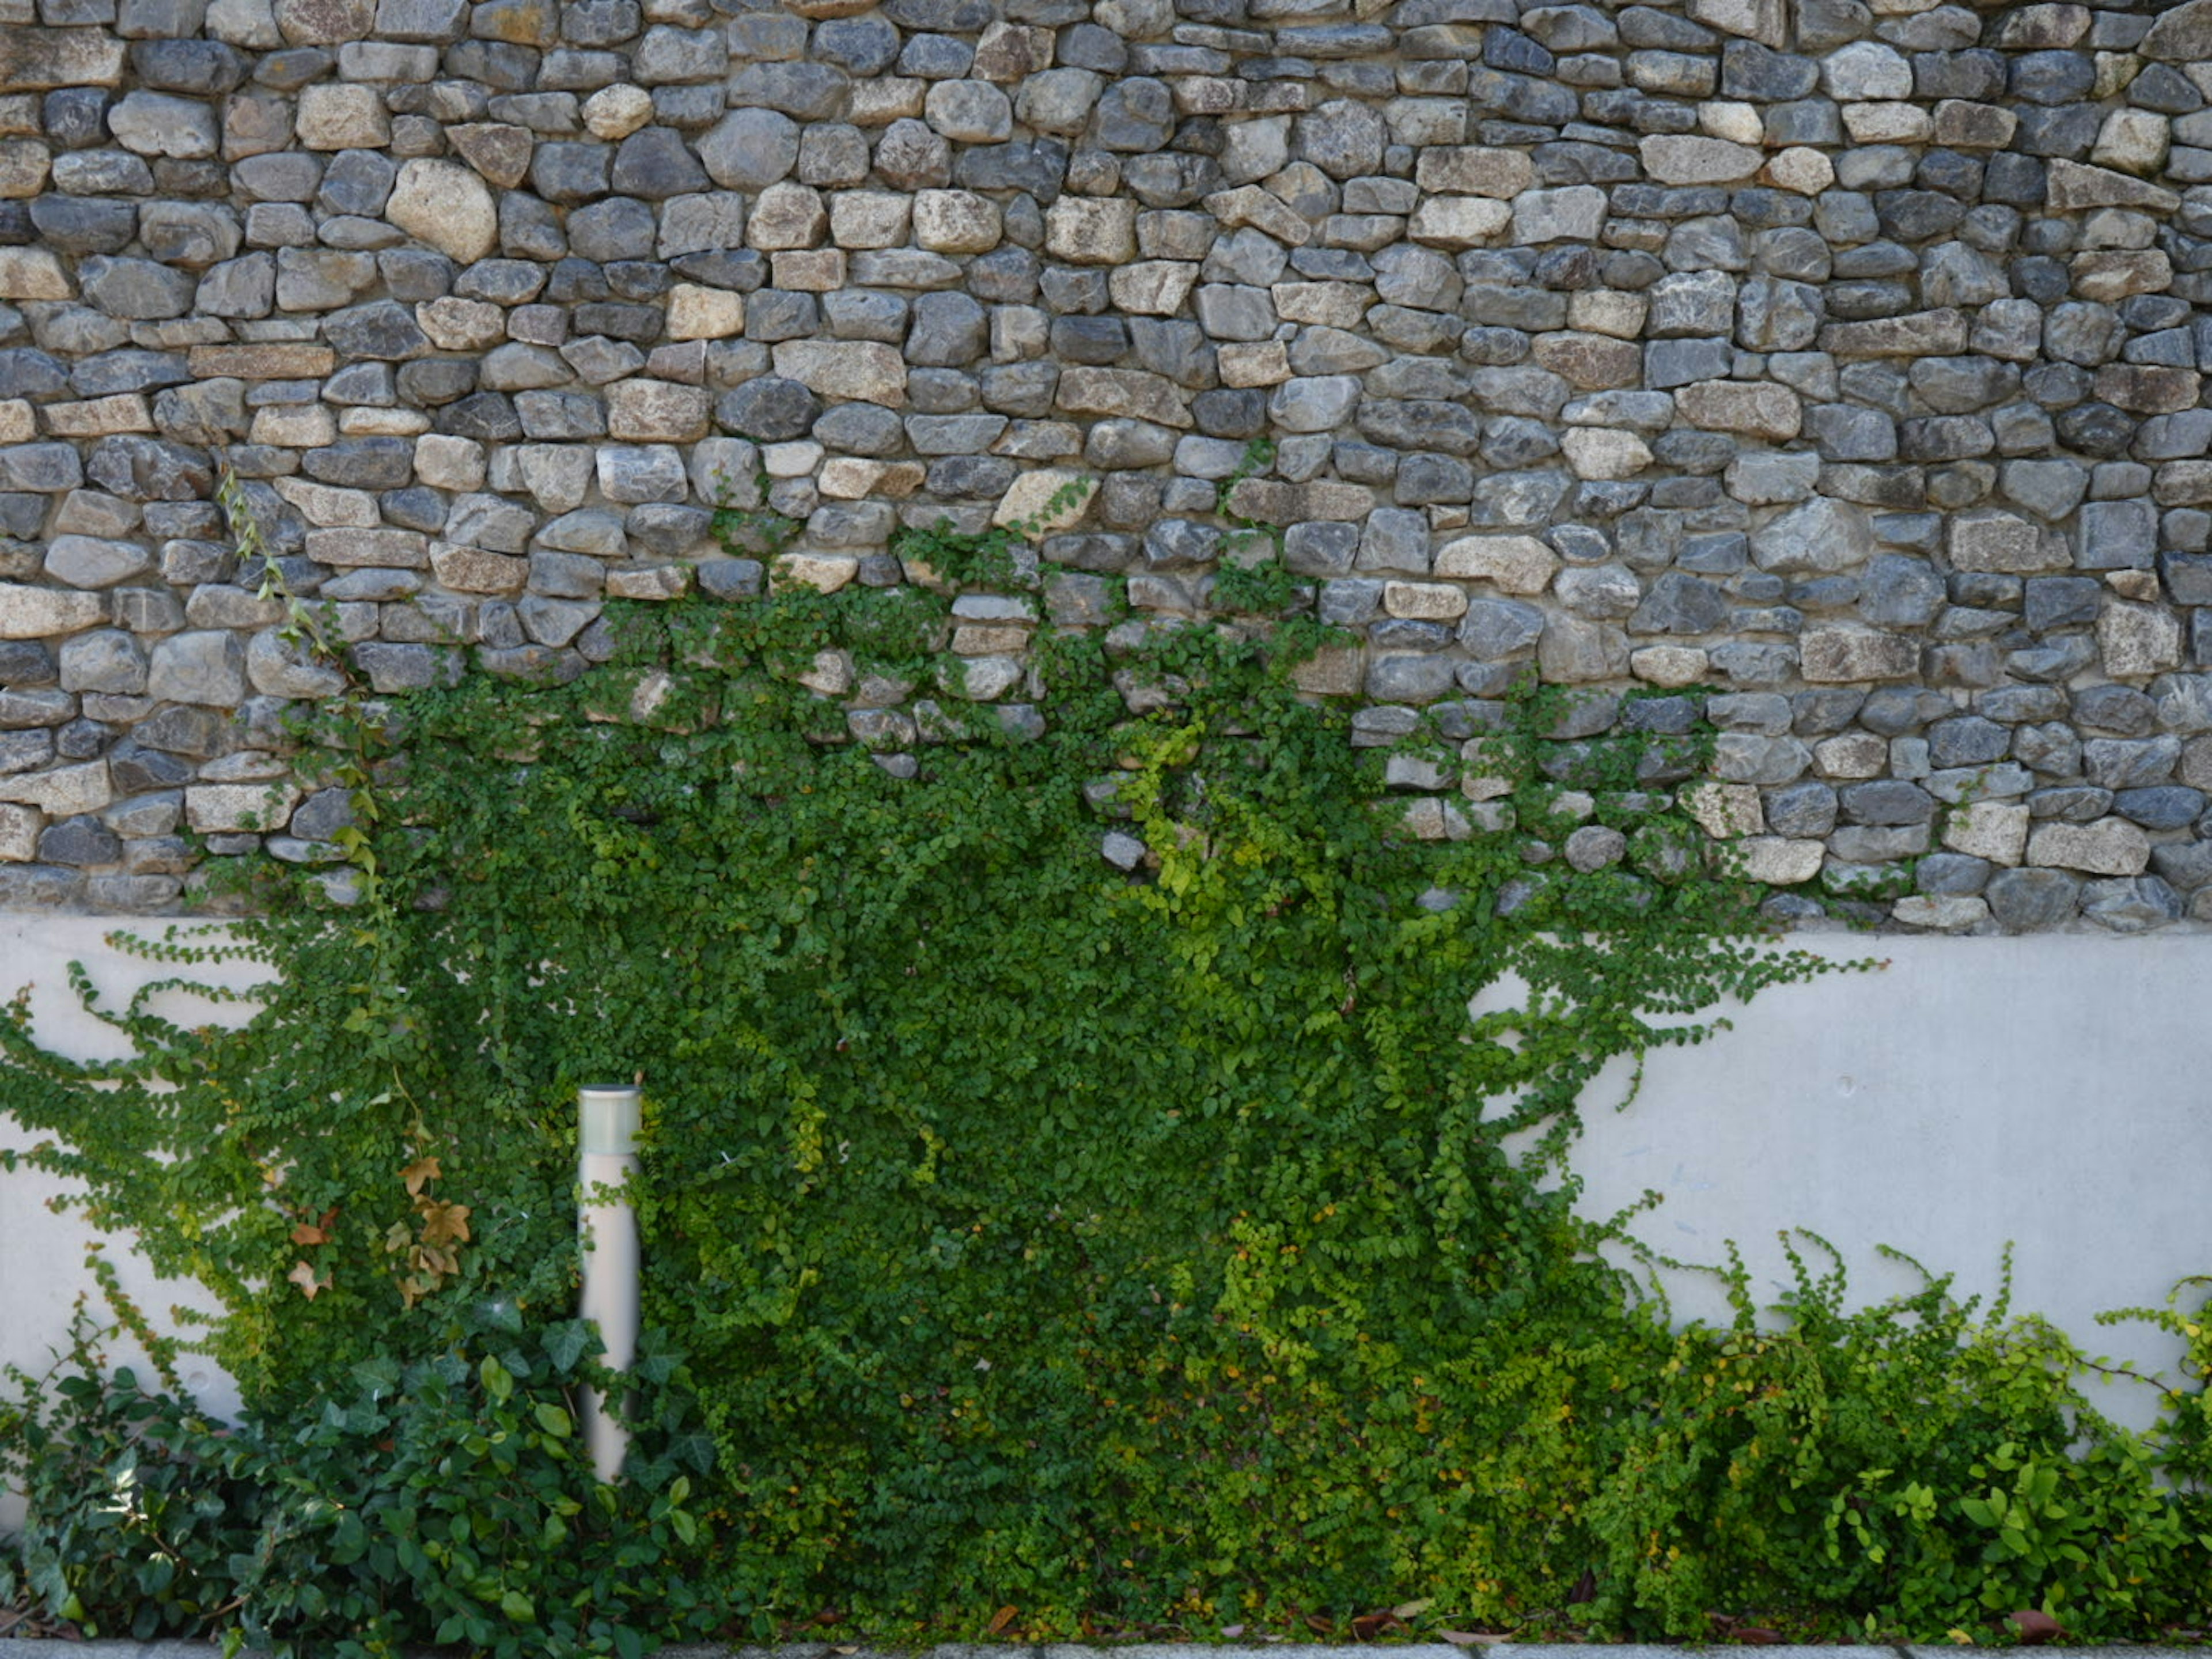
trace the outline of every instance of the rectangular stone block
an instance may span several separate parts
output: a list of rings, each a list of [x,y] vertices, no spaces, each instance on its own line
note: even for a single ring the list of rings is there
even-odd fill
[[[0,91],[43,91],[83,85],[116,86],[122,79],[125,43],[103,28],[16,25],[0,27]]]
[[[337,354],[329,346],[302,342],[274,342],[243,344],[210,344],[192,347],[187,362],[192,375],[200,379],[287,380],[323,378],[335,371]]]
[[[343,567],[370,567],[417,569],[427,568],[428,561],[427,538],[422,533],[392,528],[335,527],[307,531],[305,540],[307,556],[317,562]]]
[[[2006,574],[2032,574],[2069,568],[2073,562],[2060,538],[2046,536],[2039,526],[2025,518],[1996,510],[1962,514],[1951,521],[1948,544],[1949,560],[1954,571]]]

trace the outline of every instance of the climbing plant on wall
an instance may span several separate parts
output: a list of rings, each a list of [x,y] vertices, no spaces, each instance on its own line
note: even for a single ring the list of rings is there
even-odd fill
[[[650,1110],[644,1205],[650,1319],[688,1354],[715,1471],[700,1506],[732,1616],[763,1634],[795,1617],[887,1635],[1190,1628],[1370,1614],[1707,1635],[1713,1618],[1912,1631],[2042,1603],[2090,1631],[2145,1631],[2187,1615],[2206,1548],[2202,1434],[2138,1445],[2101,1425],[2071,1391],[2062,1348],[1929,1292],[1902,1307],[1847,1315],[1839,1281],[1804,1273],[1792,1328],[1760,1336],[1740,1278],[1738,1328],[1675,1336],[1596,1250],[1609,1230],[1576,1216],[1566,1158],[1581,1097],[1609,1062],[1709,1036],[1712,1009],[1818,966],[1756,939],[1751,900],[1682,809],[1702,757],[1690,700],[1657,696],[1599,720],[1552,694],[1452,705],[1373,749],[1290,684],[1315,627],[1038,627],[1026,684],[976,701],[945,594],[915,586],[630,609],[607,667],[566,687],[469,682],[398,702],[353,701],[301,750],[309,783],[343,774],[362,799],[324,865],[237,869],[234,944],[143,941],[185,977],[212,952],[248,952],[277,971],[242,1027],[177,1018],[156,990],[109,1012],[139,1057],[83,1066],[45,1053],[20,1006],[1,1029],[0,1104],[45,1138],[28,1160],[83,1181],[85,1208],[213,1297],[205,1337],[265,1426],[296,1421],[349,1366],[473,1352],[493,1321],[559,1322],[573,1291],[570,1103],[576,1085],[642,1073]],[[1001,626],[1038,623],[1021,535],[937,532],[901,549],[917,567],[1000,588]],[[1393,778],[1464,781],[1413,832]],[[2175,1577],[2120,1583],[2152,1551]]]

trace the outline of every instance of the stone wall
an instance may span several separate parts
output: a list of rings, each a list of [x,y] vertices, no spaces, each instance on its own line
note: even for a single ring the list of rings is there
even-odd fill
[[[1387,742],[1425,710],[1462,738],[1522,672],[1604,691],[1715,686],[1718,782],[1701,805],[1796,916],[1819,895],[1877,891],[1897,924],[1946,930],[2146,929],[2212,914],[2212,2],[1970,6],[1921,0],[1698,0],[1633,5],[1474,0],[0,0],[0,905],[159,911],[187,903],[185,824],[238,851],[275,778],[284,706],[328,690],[329,671],[287,653],[212,501],[219,453],[247,483],[293,591],[330,604],[362,672],[393,693],[460,670],[567,677],[606,653],[603,600],[908,580],[886,544],[897,524],[1013,517],[1079,473],[1097,487],[1044,541],[1035,593],[963,598],[949,691],[1018,704],[1034,627],[1103,625],[1118,590],[1146,626],[1205,613],[1226,542],[1216,495],[1267,437],[1273,459],[1230,491],[1233,513],[1275,526],[1318,613],[1362,640],[1308,666],[1314,693],[1363,700],[1358,740]],[[709,532],[718,499],[748,504],[764,471],[769,505],[805,525],[781,571],[724,553]],[[1399,766],[1421,834],[1467,834],[1499,810],[1445,767]],[[912,723],[830,672],[856,734],[895,749]],[[337,821],[330,795],[303,798],[272,849],[310,860]],[[1690,692],[1586,714],[1662,729],[1694,714]],[[1619,856],[1598,833],[1569,857]]]

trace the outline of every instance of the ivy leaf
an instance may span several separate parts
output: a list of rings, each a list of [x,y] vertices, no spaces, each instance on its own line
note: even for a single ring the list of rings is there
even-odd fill
[[[471,1236],[468,1222],[472,1210],[469,1206],[424,1200],[417,1201],[422,1215],[422,1235],[424,1244],[434,1248],[450,1243],[469,1242]]]
[[[301,1260],[285,1276],[286,1279],[298,1286],[311,1303],[319,1291],[329,1287],[331,1280],[326,1278],[319,1279],[313,1267],[304,1260]]]

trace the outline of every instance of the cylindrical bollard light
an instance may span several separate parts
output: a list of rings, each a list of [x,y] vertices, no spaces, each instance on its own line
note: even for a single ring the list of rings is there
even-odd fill
[[[634,1086],[586,1086],[579,1091],[579,1227],[583,1255],[580,1316],[598,1325],[609,1368],[625,1372],[634,1361],[639,1326],[639,1241],[627,1185],[637,1170],[636,1141],[641,1122],[641,1091]],[[609,1414],[597,1391],[586,1390],[581,1419],[586,1447],[600,1481],[618,1480],[628,1448],[628,1431]]]

